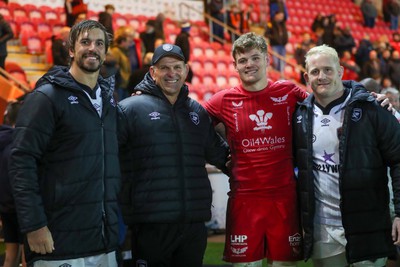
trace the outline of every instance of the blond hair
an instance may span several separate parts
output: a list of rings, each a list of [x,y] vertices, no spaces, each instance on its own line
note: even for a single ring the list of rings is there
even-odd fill
[[[308,70],[310,57],[314,56],[315,55],[326,55],[330,57],[334,62],[337,68],[340,68],[340,60],[338,54],[335,49],[332,48],[327,45],[323,44],[323,45],[313,47],[306,53],[305,58],[305,66],[306,70]]]

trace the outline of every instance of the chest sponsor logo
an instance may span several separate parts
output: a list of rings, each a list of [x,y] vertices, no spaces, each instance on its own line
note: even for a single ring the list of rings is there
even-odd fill
[[[357,122],[362,118],[362,109],[360,108],[354,108],[353,111],[351,118],[352,121]]]
[[[160,113],[155,111],[149,114],[149,115],[151,119],[152,120],[159,120],[160,118]]]
[[[333,158],[335,154],[336,153],[327,153],[324,149],[324,155],[321,156],[321,158],[324,162],[324,164],[320,164],[314,163],[314,169],[325,173],[338,173],[339,169],[339,165],[337,164]]]
[[[189,114],[190,118],[195,125],[198,125],[200,123],[200,119],[198,114],[195,112],[190,112]]]
[[[285,95],[280,97],[270,97],[270,98],[274,103],[274,105],[279,105],[288,103],[287,102],[288,94]]]
[[[68,99],[70,102],[70,104],[79,104],[78,99],[79,98],[73,95],[72,95],[68,97]]]
[[[232,105],[234,109],[242,108],[243,106],[243,101],[239,101],[239,102],[232,101]]]
[[[62,263],[64,264],[59,265],[59,267],[71,267],[73,266],[67,263]]]
[[[268,120],[272,118],[273,114],[274,113],[267,113],[263,110],[259,110],[255,113],[257,114],[251,114],[250,113],[249,118],[256,123],[256,127],[252,128],[256,131],[270,129],[272,129],[272,126],[268,125]]]

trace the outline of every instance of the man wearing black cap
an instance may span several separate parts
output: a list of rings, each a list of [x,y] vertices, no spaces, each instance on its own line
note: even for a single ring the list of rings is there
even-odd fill
[[[120,110],[118,119],[119,127],[120,155],[123,183],[120,201],[125,223],[129,226],[132,234],[132,253],[135,266],[150,266],[201,267],[207,240],[207,232],[204,222],[211,218],[211,209],[212,191],[205,166],[206,161],[224,170],[228,154],[227,144],[215,131],[208,114],[200,104],[188,97],[188,88],[185,82],[188,70],[182,50],[176,45],[165,44],[156,48],[152,60],[152,65],[142,82],[137,85],[135,89],[141,91],[140,95],[127,98],[119,103]]]

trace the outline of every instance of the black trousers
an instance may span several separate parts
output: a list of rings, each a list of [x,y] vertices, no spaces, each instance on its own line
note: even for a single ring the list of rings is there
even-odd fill
[[[207,230],[204,223],[181,224],[138,224],[130,226],[132,233],[131,239],[133,266],[138,267],[201,267],[207,243]]]

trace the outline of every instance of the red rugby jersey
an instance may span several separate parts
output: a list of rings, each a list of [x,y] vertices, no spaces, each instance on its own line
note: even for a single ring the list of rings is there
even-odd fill
[[[217,93],[206,103],[205,107],[216,124],[221,122],[225,125],[227,138],[231,149],[233,167],[230,181],[231,193],[253,193],[257,192],[278,194],[288,186],[294,185],[293,173],[292,138],[292,118],[297,102],[307,97],[307,93],[289,81],[278,81],[274,83],[269,81],[268,86],[263,90],[256,92],[248,92],[240,86],[224,90]]]

